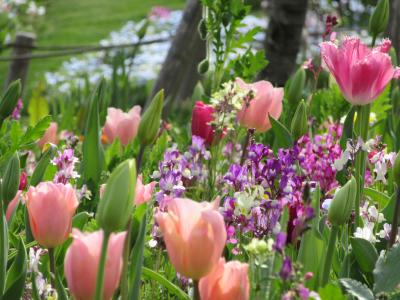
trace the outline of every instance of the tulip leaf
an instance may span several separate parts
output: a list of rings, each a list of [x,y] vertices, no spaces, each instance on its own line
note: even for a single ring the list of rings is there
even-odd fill
[[[64,287],[61,280],[59,276],[55,275],[55,287],[57,292],[58,300],[68,300],[68,297]]]
[[[361,283],[353,279],[349,278],[343,278],[338,280],[340,281],[340,282],[348,293],[360,300],[374,300],[375,298],[372,292],[368,287]]]
[[[26,251],[24,243],[22,238],[20,236],[19,240],[17,254],[10,268],[7,273],[6,284],[5,292],[2,299],[20,299],[23,294],[25,286],[25,281],[27,272],[26,255]]]
[[[353,131],[354,117],[356,109],[356,108],[354,105],[349,111],[347,115],[346,116],[344,123],[342,137],[341,135],[340,141],[340,145],[343,150],[346,149],[346,145],[348,140],[353,138]]]
[[[275,134],[274,145],[273,147],[275,152],[278,148],[283,148],[287,149],[292,147],[294,143],[293,140],[292,136],[287,128],[281,123],[270,115],[269,114],[269,119],[272,126],[272,130]]]
[[[29,126],[25,133],[21,138],[20,143],[20,148],[28,148],[34,145],[36,141],[40,139],[44,134],[50,125],[52,118],[51,116],[46,116],[37,122],[37,124],[33,127]]]
[[[373,245],[368,241],[364,239],[360,238],[353,238],[355,237],[351,238],[351,243],[355,258],[360,267],[361,270],[365,273],[369,273],[373,271],[376,262],[378,258],[378,254],[377,251]]]
[[[72,222],[72,226],[73,228],[77,228],[80,230],[82,230],[87,222],[89,218],[90,214],[88,212],[84,211],[78,213],[73,217]]]
[[[31,177],[30,184],[31,186],[35,186],[41,182],[43,178],[50,161],[54,156],[56,154],[57,148],[57,147],[53,145],[52,144],[41,157],[35,168],[33,173]]]
[[[88,184],[92,192],[96,193],[98,191],[99,183],[104,166],[104,155],[101,143],[101,130],[99,116],[99,104],[104,96],[105,84],[104,78],[99,83],[90,102],[83,144],[83,161],[82,159],[83,175],[84,181]]]
[[[9,246],[8,239],[8,229],[5,216],[3,212],[3,206],[1,202],[0,207],[0,299],[4,292],[6,277],[6,269],[8,258],[8,250]]]
[[[381,192],[371,188],[364,188],[364,194],[369,197],[375,202],[378,203],[380,208],[382,208],[386,206],[390,201],[390,197],[387,195]]]
[[[0,125],[4,120],[4,119],[11,115],[16,105],[21,94],[21,82],[20,80],[16,80],[9,85],[0,102]]]
[[[373,271],[374,281],[374,287],[373,289],[375,293],[390,292],[394,291],[400,283],[400,271],[399,273],[400,265],[400,259],[399,261],[400,253],[400,244],[396,244],[395,246],[388,251],[386,255],[380,255],[376,263],[375,268]]]
[[[131,253],[131,261],[129,279],[130,277],[130,285],[129,289],[130,299],[138,300],[140,295],[141,272],[142,272],[143,259],[144,245],[146,233],[147,215],[147,204],[142,204],[137,208],[137,212],[141,215],[140,219],[140,223],[139,230],[134,246]]]
[[[394,193],[390,198],[389,202],[387,204],[382,210],[382,212],[386,220],[392,220],[393,218],[394,211],[396,202],[396,193]]]
[[[165,277],[158,273],[148,268],[144,267],[142,269],[143,276],[149,279],[155,280],[156,281],[161,285],[165,287],[169,292],[177,297],[177,299],[184,300],[190,300],[190,297],[183,291],[177,286],[165,278]]]

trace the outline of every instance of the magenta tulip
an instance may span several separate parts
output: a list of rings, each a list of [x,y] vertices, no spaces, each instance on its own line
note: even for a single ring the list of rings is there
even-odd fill
[[[380,95],[391,80],[399,75],[399,70],[393,67],[390,56],[388,55],[391,45],[390,40],[384,40],[382,44],[372,49],[369,48],[361,42],[359,38],[347,37],[339,47],[332,41],[320,43],[322,58],[335,79],[347,101],[354,105],[363,105],[371,103]]]
[[[200,101],[197,101],[193,109],[192,114],[192,135],[198,136],[204,139],[208,145],[211,145],[214,139],[215,131],[214,127],[210,124],[214,119],[213,115],[215,111],[214,108]]]

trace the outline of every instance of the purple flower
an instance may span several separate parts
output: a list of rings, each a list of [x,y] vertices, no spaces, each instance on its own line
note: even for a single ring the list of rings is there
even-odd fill
[[[23,107],[23,103],[22,99],[18,99],[18,101],[12,113],[11,118],[15,120],[19,120],[21,116],[21,114],[20,114]]]
[[[305,300],[309,299],[310,295],[310,293],[309,289],[308,289],[301,284],[299,284],[297,290],[298,288],[298,292],[300,299]]]
[[[281,269],[279,273],[280,277],[284,280],[288,280],[292,275],[292,263],[289,257],[287,256],[286,255],[283,261]]]
[[[66,184],[71,179],[75,179],[81,177],[75,170],[75,164],[79,162],[78,158],[74,156],[74,149],[65,149],[63,152],[59,151],[56,157],[50,162],[58,168],[53,181],[56,183],[61,183]]]
[[[276,238],[274,246],[273,245],[274,250],[280,253],[282,253],[283,250],[285,246],[286,242],[286,238],[287,236],[285,232],[279,232],[276,236]]]

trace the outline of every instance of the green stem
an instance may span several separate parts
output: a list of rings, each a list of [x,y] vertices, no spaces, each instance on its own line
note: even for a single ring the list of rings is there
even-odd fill
[[[56,287],[55,282],[56,270],[55,263],[54,248],[48,248],[49,261],[50,265],[50,269],[51,275],[50,274],[51,280],[51,284],[54,289]]]
[[[102,300],[103,289],[104,279],[105,267],[107,252],[107,248],[110,235],[110,233],[104,231],[103,241],[102,243],[101,254],[100,258],[99,265],[96,282],[96,287],[95,300]]]
[[[137,154],[136,167],[137,174],[141,173],[140,172],[141,167],[142,163],[143,156],[145,148],[145,146],[141,145],[139,151],[138,156]]]
[[[245,162],[248,151],[248,147],[250,143],[250,141],[255,131],[254,129],[248,129],[247,132],[245,142],[243,146],[241,159],[240,162],[241,166],[243,166],[244,162]]]
[[[194,287],[193,300],[201,300],[200,296],[199,287],[199,281],[197,280],[193,280]]]
[[[393,246],[394,242],[395,244],[397,234],[398,232],[398,220],[400,209],[400,191],[398,188],[397,190],[396,201],[395,206],[395,210],[393,214],[392,224],[391,229],[389,245],[389,247]]]
[[[332,263],[334,251],[336,247],[336,241],[339,229],[338,225],[333,225],[330,234],[327,250],[325,258],[324,266],[321,281],[321,286],[324,286],[328,281]]]
[[[366,152],[359,148],[359,152],[357,154],[355,164],[355,175],[357,182],[358,187],[355,205],[356,221],[356,227],[360,226],[361,222],[360,215],[360,202],[362,198],[364,189],[364,184],[366,161]],[[358,135],[361,139],[364,144],[367,140],[368,136],[369,122],[370,108],[370,104],[358,107],[358,113],[356,123],[358,131]]]
[[[132,220],[131,217],[127,225],[127,235],[125,239],[123,257],[123,265],[121,281],[121,299],[123,300],[127,300],[128,298],[129,287],[128,284],[128,270],[129,270],[128,266],[129,262],[130,246],[131,242],[132,226]]]

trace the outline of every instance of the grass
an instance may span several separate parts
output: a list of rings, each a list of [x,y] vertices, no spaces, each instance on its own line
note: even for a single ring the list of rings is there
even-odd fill
[[[165,6],[173,9],[182,8],[186,0],[66,0],[48,0],[47,11],[43,24],[38,33],[37,44],[43,46],[82,45],[88,45],[96,44],[103,38],[107,37],[110,31],[121,28],[128,20],[138,20],[146,16],[152,7],[158,5]],[[44,72],[57,70],[61,63],[69,58],[67,57],[58,57],[31,61],[28,80],[29,85],[41,77]],[[0,65],[0,79],[4,78],[9,64],[1,62]]]

